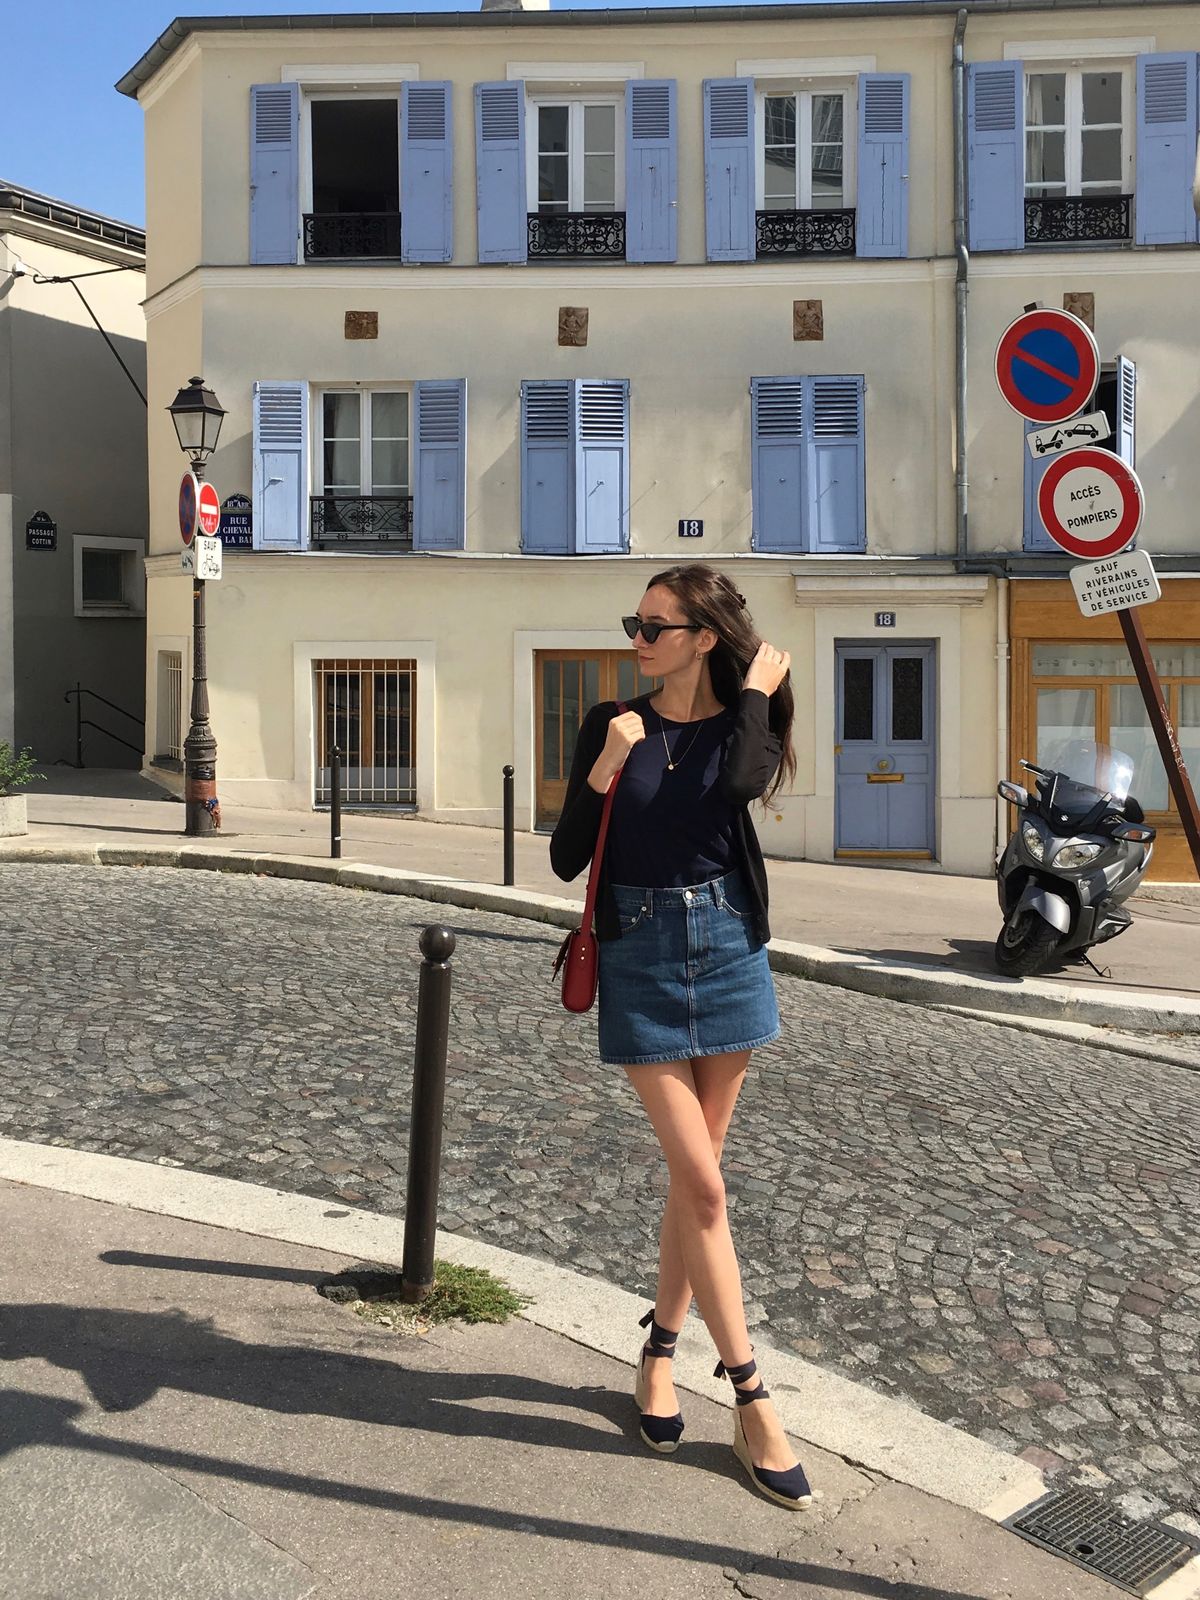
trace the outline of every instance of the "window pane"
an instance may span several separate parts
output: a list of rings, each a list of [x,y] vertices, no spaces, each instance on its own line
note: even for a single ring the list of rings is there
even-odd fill
[[[600,663],[598,659],[589,659],[583,663],[583,713],[599,702],[600,696],[599,680],[600,676]]]
[[[543,779],[554,781],[566,775],[561,765],[560,732],[561,685],[561,662],[549,660],[543,664]]]
[[[1152,649],[1152,655],[1160,674],[1166,676],[1200,677],[1200,645],[1178,643],[1156,645]]]
[[[356,393],[326,393],[323,398],[323,416],[324,436],[326,440],[360,440],[360,395]]]
[[[313,212],[319,214],[342,213],[395,213],[399,212],[398,115],[396,98],[383,99],[313,100],[311,109]]]
[[[1132,667],[1125,644],[1076,642],[1036,644],[1033,649],[1033,672],[1035,676],[1105,676],[1132,677]]]
[[[1085,73],[1082,77],[1083,126],[1102,124],[1120,124],[1122,119],[1121,95],[1122,91],[1122,79],[1119,73]]]
[[[1065,133],[1059,132],[1026,131],[1026,187],[1028,192],[1039,195],[1048,191],[1061,190],[1065,187]]]
[[[1180,707],[1177,737],[1194,790],[1200,785],[1200,685],[1183,685],[1180,690]]]
[[[869,658],[843,658],[843,718],[842,741],[871,740],[874,736],[874,660]]]
[[[764,210],[794,210],[797,206],[796,175],[796,152],[794,147],[774,146],[765,150],[764,177]]]
[[[1122,137],[1119,129],[1107,130],[1085,130],[1082,134],[1082,158],[1081,177],[1083,186],[1088,189],[1102,184],[1116,192],[1120,190],[1122,171],[1121,155]]]
[[[568,149],[568,106],[540,106],[538,119],[539,135],[538,153],[566,153]]]
[[[585,154],[612,155],[615,151],[616,107],[610,105],[584,106],[584,144]]]
[[[324,483],[327,491],[357,494],[361,492],[360,449],[357,441],[351,443],[326,441],[324,448]]]
[[[586,155],[584,165],[584,210],[589,211],[609,211],[615,208],[615,157],[611,155]]]
[[[543,155],[539,156],[539,209],[548,212],[565,211],[569,210],[569,161],[566,155]]]
[[[796,141],[796,105],[794,96],[767,96],[764,102],[764,141],[766,145],[794,145]]]
[[[371,412],[371,431],[373,439],[408,439],[408,395],[403,392],[378,392],[372,395]]]
[[[122,605],[126,603],[124,587],[124,555],[118,551],[92,550],[86,549],[81,552],[81,581],[83,605]]]
[[[1076,739],[1095,740],[1095,689],[1064,689],[1038,689],[1037,694],[1037,762],[1052,769],[1061,758],[1064,746]]]
[[[406,441],[375,441],[372,446],[372,471],[371,488],[373,493],[408,493],[408,451]]]
[[[1065,124],[1065,73],[1038,73],[1026,75],[1026,127],[1054,127],[1063,128]]]
[[[812,137],[814,143],[843,143],[843,96],[839,94],[813,94],[812,99]]]
[[[1146,811],[1164,811],[1169,807],[1169,789],[1166,774],[1146,713],[1140,689],[1135,685],[1117,685],[1110,692],[1110,729],[1108,742],[1134,759],[1134,769],[1131,791]]]
[[[908,658],[894,658],[892,662],[892,729],[891,736],[893,740],[920,740],[924,737],[923,721],[924,661],[921,657]]]

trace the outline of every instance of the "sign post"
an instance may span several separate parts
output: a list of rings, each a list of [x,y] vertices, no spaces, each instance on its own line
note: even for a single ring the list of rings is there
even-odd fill
[[[1072,569],[1071,579],[1081,611],[1086,617],[1116,611],[1196,870],[1200,876],[1200,812],[1137,608],[1161,597],[1151,559],[1143,551],[1124,554],[1140,527],[1144,504],[1142,486],[1134,470],[1113,452],[1095,446],[1093,440],[1110,435],[1108,419],[1100,414],[1080,415],[1093,396],[1099,375],[1099,352],[1090,329],[1070,313],[1030,305],[1003,333],[996,351],[996,379],[1005,401],[1023,418],[1043,428],[1028,435],[1028,448],[1035,457],[1055,451],[1038,488],[1038,509],[1048,534],[1062,549],[1090,564]],[[1200,159],[1198,155],[1197,211],[1200,215]]]

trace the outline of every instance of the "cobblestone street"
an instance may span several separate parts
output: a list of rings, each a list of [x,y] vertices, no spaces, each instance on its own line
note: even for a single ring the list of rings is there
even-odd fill
[[[777,976],[784,1037],[756,1057],[725,1151],[729,1203],[757,1342],[782,1345],[1039,1463],[1099,1485],[1106,1474],[1130,1510],[1195,1510],[1200,1476],[1200,1178],[1200,1077],[1186,1070]],[[419,932],[440,910],[420,902],[309,884],[196,871],[1,865],[0,886],[0,1130],[8,1136],[195,1168],[392,1212],[403,1207]],[[441,1225],[650,1292],[666,1172],[624,1071],[597,1064],[594,1020],[568,1017],[547,978],[560,931],[507,916],[448,909],[457,938]]]

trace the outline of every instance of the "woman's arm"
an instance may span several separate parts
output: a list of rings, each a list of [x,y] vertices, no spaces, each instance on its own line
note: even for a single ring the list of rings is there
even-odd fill
[[[782,757],[781,740],[769,729],[768,716],[769,698],[761,689],[742,689],[726,760],[719,782],[719,793],[734,806],[743,806],[762,796],[770,785]]]
[[[604,794],[591,787],[587,780],[604,744],[604,730],[614,707],[611,702],[592,707],[580,728],[572,762],[563,809],[550,841],[550,863],[555,874],[565,881],[574,880],[589,864],[596,844],[604,802]]]

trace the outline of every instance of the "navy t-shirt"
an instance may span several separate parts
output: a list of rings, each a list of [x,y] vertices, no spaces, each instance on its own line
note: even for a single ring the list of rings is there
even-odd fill
[[[732,708],[696,722],[680,723],[661,718],[646,702],[639,706],[647,736],[633,747],[619,780],[613,802],[607,850],[608,879],[613,884],[659,888],[682,887],[725,875],[737,865],[736,828],[737,807],[720,796],[718,781],[736,716]],[[668,770],[668,753],[677,766]]]

